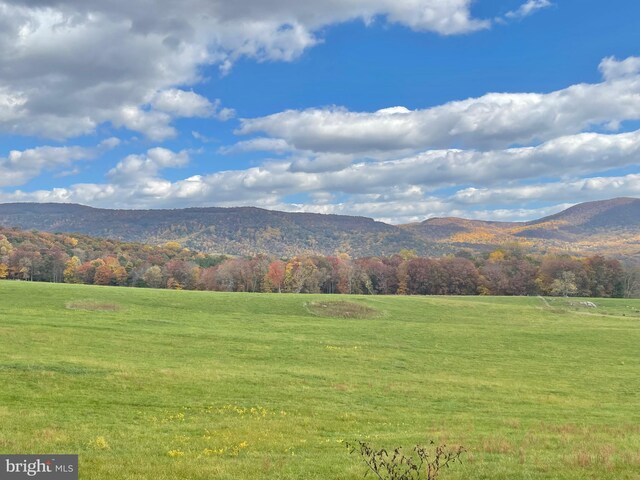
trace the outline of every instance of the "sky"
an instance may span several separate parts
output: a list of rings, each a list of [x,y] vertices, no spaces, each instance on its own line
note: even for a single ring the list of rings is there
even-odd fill
[[[542,217],[584,201],[640,195],[640,4],[637,0],[381,0],[93,0],[0,0],[0,202],[74,202],[101,208],[178,208],[200,206],[254,206],[277,210],[365,216],[396,224],[446,216],[522,222]]]

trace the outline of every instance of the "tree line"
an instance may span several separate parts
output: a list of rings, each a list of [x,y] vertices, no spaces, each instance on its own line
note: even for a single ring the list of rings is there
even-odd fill
[[[0,229],[0,278],[37,281],[158,288],[247,292],[407,295],[543,295],[603,297],[636,297],[640,290],[640,275],[637,269],[623,266],[619,261],[598,255],[580,258],[564,254],[533,255],[516,244],[505,246],[480,256],[464,250],[455,255],[439,258],[418,257],[413,251],[405,250],[388,257],[351,258],[346,252],[330,256],[306,254],[284,259],[261,255],[243,258],[209,255],[182,248],[178,242],[169,242],[159,246],[114,241],[84,236],[76,236],[10,229]]]

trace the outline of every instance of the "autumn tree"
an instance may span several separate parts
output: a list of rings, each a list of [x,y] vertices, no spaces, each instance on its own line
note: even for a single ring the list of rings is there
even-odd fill
[[[443,281],[441,272],[438,264],[435,260],[417,257],[408,261],[407,266],[407,274],[408,280],[407,282],[408,294],[417,295],[429,295],[436,294],[440,289]]]
[[[65,283],[81,283],[81,279],[78,274],[78,270],[81,264],[80,259],[76,256],[72,256],[65,264],[65,268],[63,272],[63,278]]]
[[[624,298],[635,298],[640,297],[640,267],[627,267],[623,273],[622,284],[623,294]]]
[[[3,263],[0,263],[0,279],[5,279],[7,278],[9,274],[9,270],[7,265]]]
[[[607,259],[599,255],[586,258],[586,269],[589,279],[590,296],[595,297],[620,297],[624,296],[624,290],[623,281],[624,273],[623,268],[619,261],[611,259]]]
[[[14,249],[8,258],[8,267],[15,277],[20,279],[33,281],[35,276],[37,276],[39,269],[42,265],[42,256],[35,246],[29,242],[25,242],[18,247]]]
[[[354,270],[351,258],[348,253],[341,253],[337,255],[337,264],[336,262],[338,280],[336,290],[339,293],[347,294],[354,293]]]
[[[242,264],[242,259],[229,259],[221,264],[217,269],[216,276],[217,285],[221,291],[243,291],[244,287],[241,274]]]
[[[241,272],[242,280],[245,285],[246,291],[255,292],[264,291],[263,283],[268,272],[269,267],[271,263],[270,259],[264,255],[257,255],[244,263],[243,268]]]
[[[381,258],[367,258],[356,260],[355,263],[360,270],[360,278],[366,277],[370,290],[368,293],[379,294],[386,294],[393,293],[394,288],[397,284],[396,268],[392,265],[384,262]]]
[[[564,271],[559,278],[554,279],[551,285],[551,295],[561,296],[565,297],[575,295],[578,291],[575,281],[576,277],[574,273],[570,271]]]
[[[268,269],[263,282],[263,287],[264,291],[271,292],[276,291],[281,294],[285,276],[285,269],[286,265],[284,261],[279,260],[275,260],[269,264]]]
[[[99,266],[95,269],[94,278],[94,285],[112,285],[114,282],[114,278],[113,271],[108,264],[103,264]]]
[[[55,283],[64,281],[64,272],[66,265],[66,263],[69,258],[67,254],[57,246],[54,246],[44,251],[42,255],[42,275],[44,280],[50,281]]]
[[[338,257],[334,256],[323,257],[320,263],[322,265],[318,267],[325,270],[326,279],[324,283],[322,291],[323,293],[332,294],[337,293],[337,291],[339,280],[339,276],[338,274],[341,261]]]
[[[331,279],[333,275],[333,266],[322,256],[309,257],[309,260],[313,266],[309,274],[305,280],[303,291],[307,293],[319,293],[326,292],[327,288],[327,284]]]
[[[405,295],[409,294],[409,284],[408,265],[408,261],[402,261],[398,266],[396,271],[396,275],[398,280],[397,295]]]
[[[78,267],[77,272],[78,275],[81,279],[81,283],[88,284],[93,284],[95,280],[96,274],[97,269],[105,265],[103,258],[98,258],[93,260],[84,262]]]
[[[155,265],[148,268],[143,275],[143,279],[145,283],[148,287],[155,288],[161,288],[166,284],[166,280],[164,279],[162,270],[159,266]]]
[[[169,241],[164,244],[164,247],[174,252],[179,252],[182,248],[181,244],[179,242],[175,241]]]
[[[218,267],[216,266],[210,266],[201,270],[198,281],[199,289],[211,291],[218,290],[217,278],[216,278]]]
[[[439,294],[452,295],[477,295],[480,282],[480,276],[474,263],[465,258],[451,257],[438,260],[441,283]]]
[[[167,281],[172,283],[174,287],[179,284],[181,288],[191,289],[195,289],[198,279],[199,271],[195,270],[196,264],[192,262],[178,259],[174,259],[169,261],[165,264],[165,268],[168,279]]]
[[[308,257],[295,257],[287,263],[285,268],[284,289],[286,292],[297,293],[306,292],[311,293],[309,287],[310,287],[309,280],[313,277],[317,270],[315,263]]]
[[[13,251],[13,247],[5,235],[0,234],[0,258],[6,257],[10,255]]]
[[[536,292],[536,275],[538,271],[537,267],[528,260],[516,257],[508,257],[502,252],[497,256],[494,251],[490,256],[487,262],[482,265],[480,269],[480,273],[482,277],[481,283],[486,293],[497,295],[529,295]]]
[[[589,278],[586,268],[586,264],[583,260],[565,255],[557,256],[552,255],[544,257],[540,266],[538,275],[536,279],[536,283],[542,293],[551,293],[554,287],[552,283],[556,280],[563,281],[565,272],[569,272],[573,275],[573,279],[572,283],[576,286],[576,294],[580,296],[589,296],[591,292]]]

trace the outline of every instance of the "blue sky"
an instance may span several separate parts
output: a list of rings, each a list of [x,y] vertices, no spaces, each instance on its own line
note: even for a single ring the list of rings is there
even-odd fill
[[[526,220],[550,214],[579,202],[623,196],[640,196],[640,46],[637,24],[640,6],[636,1],[603,2],[588,0],[319,0],[308,5],[294,0],[210,0],[156,1],[40,0],[33,2],[0,0],[0,201],[72,202],[107,208],[165,208],[250,205],[279,210],[362,215],[394,223],[418,221],[437,215],[503,220]]]

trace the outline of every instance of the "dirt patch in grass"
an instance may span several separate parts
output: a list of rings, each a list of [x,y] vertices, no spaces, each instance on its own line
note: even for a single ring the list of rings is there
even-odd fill
[[[357,319],[367,319],[379,317],[382,313],[375,309],[358,303],[346,301],[316,301],[305,304],[309,311],[315,315],[327,317]]]
[[[73,310],[100,311],[117,311],[121,310],[121,306],[115,303],[111,303],[93,300],[81,300],[77,301],[66,302],[66,308]]]

